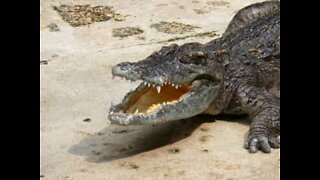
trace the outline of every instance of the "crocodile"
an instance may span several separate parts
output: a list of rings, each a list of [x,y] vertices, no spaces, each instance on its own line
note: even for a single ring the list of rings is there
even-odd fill
[[[265,153],[270,153],[272,148],[280,148],[280,1],[267,1],[249,5],[239,10],[230,22],[222,36],[203,44],[195,42],[178,45],[174,43],[163,47],[142,60],[135,62],[122,62],[112,67],[112,75],[121,77],[127,80],[136,81],[141,81],[137,88],[126,94],[121,103],[111,106],[108,116],[112,124],[126,125],[149,124],[154,124],[188,118],[201,114],[219,115],[217,114],[246,115],[252,120],[249,126],[249,131],[243,146],[251,153],[261,151]]]

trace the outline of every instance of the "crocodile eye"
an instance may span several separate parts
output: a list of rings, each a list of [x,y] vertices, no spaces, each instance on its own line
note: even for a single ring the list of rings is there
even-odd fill
[[[187,63],[190,62],[191,58],[187,55],[182,56],[179,60],[179,61],[183,63]]]
[[[163,46],[158,53],[161,55],[167,55],[171,53],[175,52],[176,48],[177,50],[178,45],[174,44],[172,44],[168,46]]]
[[[181,63],[185,63],[200,64],[204,63],[206,57],[207,59],[208,55],[208,54],[202,51],[195,51],[190,53],[189,53],[182,56],[179,60]]]
[[[178,48],[179,46],[177,44],[173,43],[174,44],[170,44],[169,47],[172,48]]]

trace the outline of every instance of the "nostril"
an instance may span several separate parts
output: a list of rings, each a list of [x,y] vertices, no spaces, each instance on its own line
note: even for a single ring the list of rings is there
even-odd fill
[[[123,62],[118,64],[119,66],[123,66],[124,67],[133,65],[133,63],[129,62]]]
[[[113,74],[122,75],[128,73],[132,68],[132,66],[127,62],[123,62],[125,63],[121,63],[117,65],[112,68],[112,72]]]

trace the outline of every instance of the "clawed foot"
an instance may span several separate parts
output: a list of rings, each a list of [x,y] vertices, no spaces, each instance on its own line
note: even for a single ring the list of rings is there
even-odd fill
[[[249,150],[250,153],[255,153],[259,150],[263,151],[265,153],[269,153],[271,152],[271,148],[280,148],[280,136],[276,137],[267,137],[267,136],[263,134],[258,134],[260,135],[249,135],[245,143],[244,147]]]

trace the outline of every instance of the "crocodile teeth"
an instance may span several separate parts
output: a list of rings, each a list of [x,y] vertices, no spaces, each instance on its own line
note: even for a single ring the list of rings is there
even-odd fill
[[[136,109],[135,113],[133,114],[138,114],[139,113],[139,109]]]
[[[168,82],[164,82],[164,85],[168,84],[166,83]]]
[[[147,83],[148,87],[152,86],[151,85]]]
[[[171,85],[174,87],[176,85],[172,83]]]
[[[160,93],[161,91],[161,86],[157,86],[157,92]]]
[[[175,85],[175,87],[177,90],[179,86],[177,85]]]

